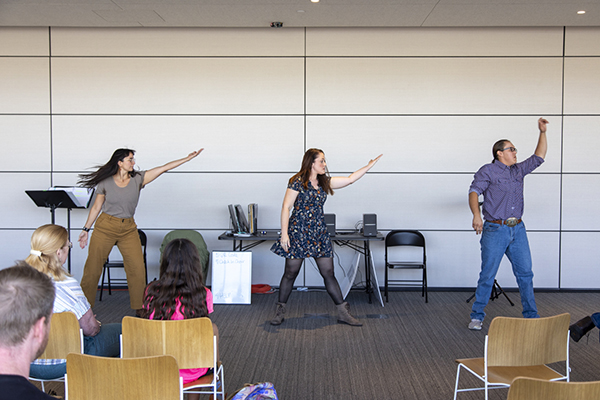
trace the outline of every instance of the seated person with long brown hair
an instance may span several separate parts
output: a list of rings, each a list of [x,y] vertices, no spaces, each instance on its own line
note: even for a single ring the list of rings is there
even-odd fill
[[[160,266],[160,278],[147,285],[142,312],[144,318],[160,320],[180,320],[194,318],[208,317],[213,311],[213,296],[210,290],[203,285],[202,269],[199,254],[195,245],[189,239],[175,239],[168,243],[164,250]],[[192,382],[209,373],[209,369],[200,368],[198,369],[180,369],[180,375],[185,383]],[[213,322],[213,329],[218,338],[218,331],[216,326]]]

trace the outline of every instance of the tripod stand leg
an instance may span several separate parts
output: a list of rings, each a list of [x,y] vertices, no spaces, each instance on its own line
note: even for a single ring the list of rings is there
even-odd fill
[[[499,291],[499,293],[496,293],[496,297],[497,299],[500,295],[501,293],[507,299],[511,306],[514,306],[514,304],[507,295],[506,293],[497,282],[496,279],[494,283],[494,288],[497,288]]]
[[[468,304],[475,296],[475,294],[474,294],[470,296],[466,301]]]

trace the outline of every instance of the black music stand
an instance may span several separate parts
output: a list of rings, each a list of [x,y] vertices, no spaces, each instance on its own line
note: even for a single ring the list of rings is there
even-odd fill
[[[87,208],[88,204],[84,207],[79,206],[75,204],[67,192],[63,190],[27,190],[26,193],[34,202],[39,207],[50,208],[51,216],[51,223],[55,225],[55,212],[57,208],[67,208],[67,225],[68,239],[70,242],[70,213],[72,208]],[[68,261],[68,272],[71,273],[71,253],[69,250]]]

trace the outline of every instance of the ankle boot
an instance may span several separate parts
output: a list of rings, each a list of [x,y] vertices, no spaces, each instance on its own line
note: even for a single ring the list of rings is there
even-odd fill
[[[278,302],[276,304],[276,313],[273,319],[270,321],[271,325],[279,325],[283,322],[284,318],[284,315],[286,311],[286,303],[282,303]]]
[[[336,305],[338,312],[338,322],[340,323],[344,323],[348,324],[352,326],[362,326],[363,324],[358,320],[351,315],[349,311],[349,304],[346,302],[343,303],[339,305]]]
[[[595,325],[592,320],[590,316],[587,316],[573,324],[569,327],[570,331],[570,335],[573,340],[577,342],[588,332],[595,327]]]

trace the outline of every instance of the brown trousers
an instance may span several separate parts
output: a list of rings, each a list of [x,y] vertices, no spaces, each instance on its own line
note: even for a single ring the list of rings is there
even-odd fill
[[[143,254],[136,223],[133,218],[121,219],[102,213],[97,220],[90,240],[88,256],[84,268],[81,284],[83,291],[91,306],[94,306],[99,281],[105,263],[112,249],[116,244],[123,257],[124,268],[126,273],[129,290],[131,308],[136,310],[142,308],[143,298],[145,287],[145,268],[143,260]]]

